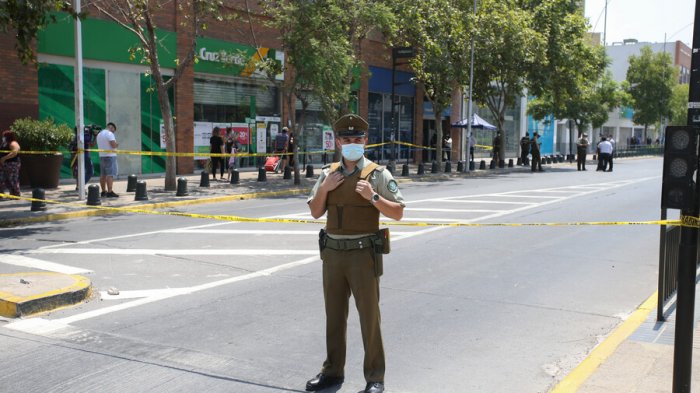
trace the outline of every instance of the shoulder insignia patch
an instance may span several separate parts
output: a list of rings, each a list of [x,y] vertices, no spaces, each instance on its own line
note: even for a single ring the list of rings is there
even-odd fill
[[[396,181],[392,179],[392,180],[389,181],[387,185],[387,189],[392,193],[394,193],[398,192],[398,186]]]

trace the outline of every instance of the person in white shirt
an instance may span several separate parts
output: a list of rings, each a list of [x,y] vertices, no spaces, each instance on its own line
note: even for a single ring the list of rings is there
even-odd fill
[[[616,142],[611,135],[610,137],[609,135],[608,140],[612,146],[612,150],[609,162],[609,171],[611,172],[613,169],[613,156],[616,151]]]
[[[118,175],[117,155],[115,152],[99,151],[100,161],[100,177],[101,197],[117,198],[119,196],[113,190],[113,178]],[[96,138],[97,145],[99,150],[107,150],[116,151],[118,144],[114,135],[117,129],[116,125],[111,122],[98,134]]]
[[[599,162],[597,171],[601,171],[601,170],[605,172],[607,167],[611,160],[613,149],[613,145],[605,138],[607,137],[602,137],[602,141],[598,143],[599,158]],[[612,171],[612,166],[610,165],[610,171]]]

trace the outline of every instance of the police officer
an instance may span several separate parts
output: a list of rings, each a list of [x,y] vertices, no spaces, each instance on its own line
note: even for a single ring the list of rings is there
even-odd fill
[[[319,242],[323,264],[323,282],[326,319],[326,339],[327,355],[320,373],[306,384],[306,391],[315,391],[341,384],[344,380],[344,369],[346,353],[346,333],[349,295],[353,295],[359,315],[365,353],[364,360],[364,376],[367,383],[364,392],[379,393],[384,391],[385,360],[380,325],[379,294],[379,278],[382,273],[382,254],[388,252],[388,233],[379,229],[379,213],[396,221],[403,217],[404,202],[396,182],[387,170],[364,157],[364,147],[367,142],[368,123],[358,115],[350,114],[339,118],[333,125],[336,136],[336,148],[342,152],[342,160],[325,166],[307,201],[313,218],[318,218],[327,212],[327,225],[321,232]]]
[[[493,159],[495,163],[496,166],[500,166],[500,163],[502,159],[501,154],[502,139],[502,135],[500,131],[498,131],[496,135],[493,139]]]
[[[531,171],[534,172],[538,171],[541,172],[543,171],[541,163],[540,147],[541,143],[539,141],[539,134],[536,132],[534,132],[533,137],[531,141],[531,148],[532,162]]]
[[[587,151],[589,144],[586,133],[583,133],[581,137],[577,142],[577,171],[586,171],[586,166],[585,168]]]
[[[530,139],[528,133],[527,133],[521,138],[520,142],[521,152],[521,161],[523,166],[528,166],[529,163],[528,156],[530,152]]]

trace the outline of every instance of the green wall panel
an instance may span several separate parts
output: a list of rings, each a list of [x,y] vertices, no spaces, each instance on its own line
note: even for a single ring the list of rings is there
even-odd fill
[[[160,148],[160,124],[162,120],[161,112],[156,91],[151,89],[153,82],[151,77],[141,73],[141,113],[142,151],[156,151],[161,152],[166,150]],[[142,173],[161,173],[165,172],[165,156],[142,156]],[[174,106],[174,98],[171,90],[169,96],[172,109]]]
[[[70,66],[47,64],[41,64],[38,71],[39,111],[39,119],[52,118],[58,123],[64,123],[75,128],[75,121],[74,68]],[[85,124],[97,124],[104,127],[106,122],[105,101],[105,71],[100,69],[83,68],[83,92]],[[70,154],[65,154],[64,162],[61,171],[61,178],[70,178],[72,174],[70,167]],[[96,169],[99,170],[99,159],[97,153],[91,153],[92,159]]]

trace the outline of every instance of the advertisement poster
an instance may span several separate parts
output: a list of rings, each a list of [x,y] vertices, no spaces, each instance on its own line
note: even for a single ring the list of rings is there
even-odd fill
[[[332,130],[324,130],[323,133],[323,149],[326,150],[335,150],[334,138],[334,134]]]
[[[237,142],[241,148],[245,145],[250,145],[250,135],[249,128],[248,124],[244,123],[231,123],[230,127],[235,134]]]
[[[275,123],[271,123],[270,126],[270,139],[271,147],[270,151],[275,151],[275,145],[276,137],[279,132],[279,124]]]
[[[266,153],[267,139],[266,131],[267,131],[266,127],[266,123],[262,122],[256,122],[256,135],[257,149],[257,153]]]
[[[212,135],[213,123],[207,122],[194,122],[194,153],[210,153],[210,147],[209,140]],[[195,156],[194,159],[197,160],[205,160],[209,158],[207,154],[206,156]]]

